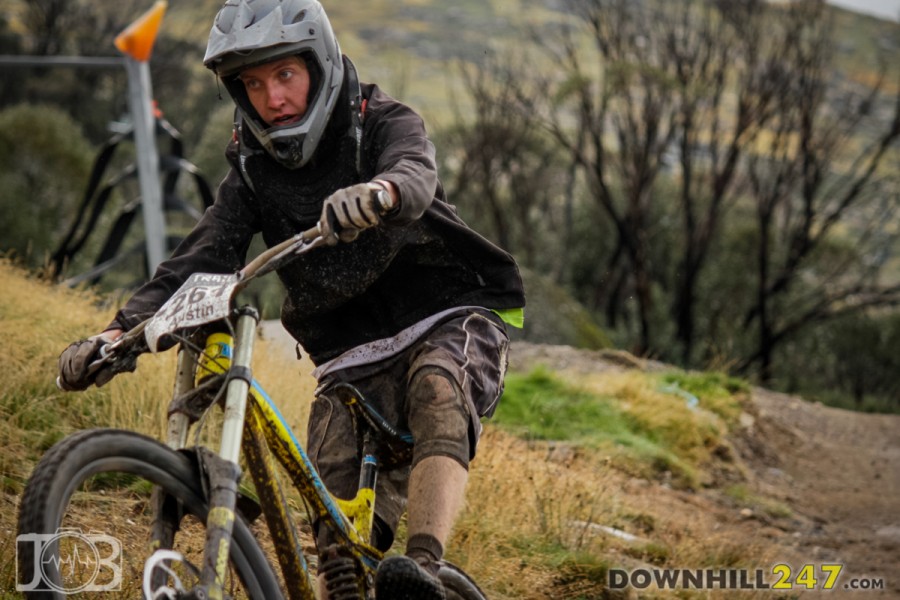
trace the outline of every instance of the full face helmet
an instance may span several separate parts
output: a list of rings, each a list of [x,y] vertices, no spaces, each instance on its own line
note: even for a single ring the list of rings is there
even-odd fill
[[[311,158],[322,136],[338,98],[343,81],[344,67],[340,49],[322,5],[317,0],[228,0],[217,15],[210,33],[204,64],[218,75],[237,106],[237,111],[249,130],[272,157],[287,168],[295,169],[304,166]],[[264,122],[251,103],[239,75],[245,69],[289,56],[297,56],[305,62],[311,78],[307,110],[300,122],[271,126]]]

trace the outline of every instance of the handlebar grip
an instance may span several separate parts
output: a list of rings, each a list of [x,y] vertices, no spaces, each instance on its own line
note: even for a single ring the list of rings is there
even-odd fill
[[[301,233],[301,238],[306,242],[310,242],[314,240],[321,235],[321,231],[318,222],[317,225]]]
[[[385,216],[394,211],[395,206],[390,193],[383,183],[371,182],[368,184],[380,216]]]

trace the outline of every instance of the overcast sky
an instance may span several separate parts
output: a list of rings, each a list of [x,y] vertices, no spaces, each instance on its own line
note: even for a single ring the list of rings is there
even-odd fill
[[[862,13],[871,14],[886,19],[890,19],[896,21],[900,20],[900,0],[828,0],[829,3]]]

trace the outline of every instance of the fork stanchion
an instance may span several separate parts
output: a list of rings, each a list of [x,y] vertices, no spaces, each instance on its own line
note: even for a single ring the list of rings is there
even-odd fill
[[[235,516],[238,484],[241,474],[238,462],[240,454],[248,395],[252,378],[250,370],[254,339],[259,318],[257,311],[252,308],[241,308],[238,312],[235,336],[234,353],[228,375],[222,436],[219,456],[207,452],[202,458],[210,479],[210,511],[207,517],[207,535],[202,580],[208,584],[207,591],[211,600],[222,598],[223,588],[228,567],[228,556]]]
[[[195,375],[198,353],[185,345],[181,345],[178,354],[176,375],[173,393],[173,401],[194,388]],[[182,412],[170,412],[167,428],[167,445],[176,450],[183,448],[187,445],[187,438],[190,421],[188,416]]]
[[[219,455],[224,459],[236,464],[239,459],[241,447],[241,439],[251,381],[251,362],[254,339],[259,318],[256,310],[251,308],[242,308],[238,317],[235,336],[234,354],[229,372],[226,395],[225,411],[222,438]]]

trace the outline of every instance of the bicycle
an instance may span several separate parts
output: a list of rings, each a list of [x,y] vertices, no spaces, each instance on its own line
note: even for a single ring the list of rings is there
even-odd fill
[[[249,283],[325,243],[314,228],[265,251],[233,275],[194,273],[156,314],[105,347],[91,369],[134,370],[139,354],[157,350],[161,341],[179,343],[173,398],[168,408],[167,444],[128,430],[100,429],[79,432],[55,444],[42,458],[28,482],[20,506],[18,539],[41,541],[18,549],[19,578],[28,596],[61,598],[64,594],[98,588],[87,574],[66,573],[66,567],[76,567],[77,543],[95,539],[61,530],[65,513],[87,510],[76,499],[86,484],[101,489],[110,482],[124,481],[128,490],[147,490],[133,476],[154,484],[150,496],[149,555],[143,562],[140,589],[147,600],[229,599],[242,590],[248,598],[271,600],[285,597],[276,574],[253,531],[260,513],[270,536],[288,599],[315,600],[316,582],[276,472],[276,462],[282,466],[307,507],[308,515],[330,529],[338,543],[319,552],[327,558],[320,567],[331,600],[373,599],[374,575],[383,554],[371,545],[377,472],[384,463],[409,457],[412,437],[388,424],[358,390],[344,383],[336,390],[351,411],[355,423],[361,459],[357,497],[346,501],[332,497],[282,415],[252,374],[250,366],[259,314],[252,306],[234,308],[234,297]],[[454,565],[442,561],[439,576],[451,599],[482,600],[486,597],[474,581]],[[216,405],[224,408],[218,454],[201,445],[188,446],[190,431]],[[194,565],[183,550],[175,550],[179,535],[196,540],[198,522],[204,529],[201,565]],[[256,499],[240,488],[242,454],[255,487]]]

